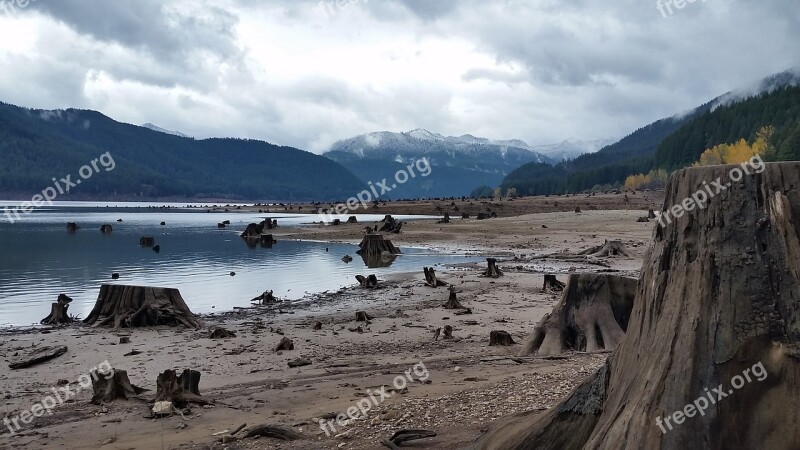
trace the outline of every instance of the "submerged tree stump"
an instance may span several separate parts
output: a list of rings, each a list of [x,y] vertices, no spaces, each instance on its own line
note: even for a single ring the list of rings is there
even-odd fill
[[[399,249],[393,245],[391,241],[380,234],[370,234],[364,236],[362,240],[359,244],[359,249],[356,253],[360,255],[379,255],[384,252],[387,252],[391,254],[398,254],[402,252]]]
[[[423,270],[426,282],[426,285],[430,286],[435,288],[441,286],[446,286],[447,283],[437,278],[435,271],[433,267],[424,267]]]
[[[561,292],[564,290],[565,284],[557,279],[555,275],[551,274],[544,274],[544,280],[542,290],[543,292],[552,291],[557,292]]]
[[[471,448],[478,449],[645,449],[684,450],[689,448],[720,449],[795,449],[800,441],[800,361],[797,356],[800,345],[800,228],[800,162],[761,164],[761,174],[743,174],[740,166],[726,165],[682,169],[673,173],[667,186],[663,214],[671,214],[655,227],[652,246],[646,252],[642,273],[626,335],[607,363],[558,405],[541,415],[524,414],[499,421]],[[704,202],[706,207],[680,211],[680,218],[672,214],[673,207],[703,190],[706,182],[731,179],[731,184]]]
[[[57,302],[51,304],[51,311],[48,316],[40,321],[41,324],[48,325],[58,325],[70,323],[74,320],[68,315],[69,302],[70,303],[74,300],[64,294],[60,294],[57,299]]]
[[[100,230],[103,234],[107,234],[112,232],[113,230],[112,226],[109,224],[105,224],[101,226]]]
[[[202,324],[191,311],[177,289],[139,286],[102,284],[100,290],[97,301],[93,309],[83,322],[94,327],[102,326],[125,327],[140,327],[164,325],[171,326],[181,326],[189,328],[199,328]]]
[[[143,247],[153,247],[155,244],[155,238],[153,237],[141,237],[140,240],[139,245]]]
[[[620,240],[605,240],[604,244],[584,250],[578,253],[578,255],[584,255],[594,257],[623,256],[628,257],[632,256]]]
[[[503,272],[497,267],[496,262],[497,262],[495,258],[487,258],[487,269],[483,272],[482,276],[486,277],[497,278],[503,275]]]
[[[131,384],[126,370],[112,369],[110,373],[100,373],[96,371],[92,372],[91,376],[93,393],[91,403],[95,404],[110,403],[116,400],[120,400],[141,399],[140,395],[147,390]]]
[[[67,231],[71,233],[72,233],[76,232],[79,228],[77,224],[73,222],[68,222],[67,225]]]
[[[359,255],[367,268],[373,269],[378,268],[390,267],[397,258],[397,254],[393,254],[387,251],[385,251],[378,254],[365,254],[363,253]]]
[[[195,370],[185,369],[179,377],[174,370],[166,370],[162,373],[158,375],[156,383],[157,387],[155,402],[172,402],[176,407],[181,408],[186,406],[190,403],[203,405],[211,403],[211,401],[201,396],[199,390],[199,384],[201,376],[200,372]]]
[[[557,355],[570,350],[592,352],[615,349],[625,334],[636,294],[637,280],[613,275],[587,273],[570,275],[561,299],[551,312],[543,317],[521,351],[520,356],[531,354],[548,355]]]

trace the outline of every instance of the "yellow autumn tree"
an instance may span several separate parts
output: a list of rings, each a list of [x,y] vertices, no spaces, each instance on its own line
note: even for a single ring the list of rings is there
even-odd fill
[[[668,179],[668,175],[665,169],[660,169],[656,170],[652,170],[646,174],[639,174],[628,176],[624,184],[624,189],[656,189],[664,187]]]
[[[768,126],[760,129],[757,133],[756,138],[751,146],[746,140],[742,139],[732,144],[721,144],[704,151],[694,166],[703,166],[725,164],[738,164],[749,160],[756,155],[764,155],[771,152],[770,140],[774,131],[774,127]]]

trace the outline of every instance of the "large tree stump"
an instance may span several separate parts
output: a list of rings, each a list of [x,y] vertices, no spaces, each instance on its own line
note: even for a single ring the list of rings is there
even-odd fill
[[[364,236],[362,240],[359,244],[359,249],[356,253],[360,255],[379,255],[387,251],[390,254],[398,254],[402,252],[396,247],[393,244],[390,240],[385,238],[380,234],[370,234]]]
[[[739,166],[727,165],[684,169],[674,172],[668,184],[661,220],[654,230],[654,242],[647,252],[627,333],[607,363],[559,404],[539,417],[525,413],[499,422],[472,447],[479,449],[644,449],[683,450],[691,448],[718,449],[796,449],[800,438],[800,361],[797,356],[800,343],[800,205],[800,162],[760,164],[761,174],[744,175]],[[704,206],[687,211],[674,208],[695,194]],[[701,196],[706,186],[719,192],[713,196]],[[722,180],[722,187],[711,187],[711,181]]]
[[[185,369],[179,377],[174,370],[166,370],[157,376],[157,390],[154,402],[172,402],[176,407],[181,408],[191,403],[203,405],[211,403],[211,401],[201,396],[199,390],[199,384],[201,373],[195,370]]]
[[[605,240],[604,244],[587,249],[578,253],[578,255],[584,255],[594,257],[623,256],[628,257],[632,256],[620,240]]]
[[[542,292],[552,291],[557,292],[561,292],[565,289],[565,284],[557,279],[555,275],[551,274],[545,274],[543,283]]]
[[[423,269],[426,282],[426,285],[433,287],[446,286],[447,283],[437,278],[434,268],[430,267],[424,267]]]
[[[497,278],[503,275],[503,272],[498,268],[496,264],[497,262],[495,258],[487,258],[487,269],[483,272],[482,276],[486,277]]]
[[[592,352],[615,349],[624,335],[627,328],[636,293],[637,280],[612,275],[587,273],[570,275],[561,299],[551,312],[543,317],[521,351],[520,356],[535,353],[541,355],[556,355],[570,350]]]
[[[190,310],[177,289],[138,286],[102,284],[95,307],[83,322],[92,326],[134,327],[139,327],[165,325],[172,326],[183,326],[189,328],[199,328],[201,323]]]
[[[69,302],[70,303],[74,300],[64,294],[60,294],[57,299],[57,302],[51,304],[51,311],[48,316],[40,321],[43,325],[58,325],[70,323],[74,320],[68,315]]]
[[[94,404],[110,403],[116,400],[120,400],[141,399],[140,395],[147,390],[131,384],[126,370],[112,369],[110,373],[99,373],[95,370],[91,375],[93,394],[91,402]]]
[[[385,224],[377,231],[383,231],[396,234],[399,233],[402,227],[402,222],[396,220],[390,215],[386,215],[382,221]]]

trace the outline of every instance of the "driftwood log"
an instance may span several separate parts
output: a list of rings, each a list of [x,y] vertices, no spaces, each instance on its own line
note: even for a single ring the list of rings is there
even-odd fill
[[[203,405],[211,403],[211,401],[201,396],[199,390],[199,384],[201,376],[200,372],[195,370],[185,369],[179,377],[175,370],[168,370],[158,375],[156,383],[157,387],[155,402],[172,402],[174,406],[181,408],[191,403]]]
[[[190,328],[199,328],[201,323],[190,310],[177,289],[138,286],[102,284],[95,306],[88,316],[84,319],[84,323],[92,326],[134,327],[156,326],[160,325],[179,326]]]
[[[426,285],[433,287],[446,286],[447,283],[437,278],[434,268],[430,267],[424,267],[423,269],[426,282]]]
[[[13,357],[9,363],[9,367],[12,369],[18,369],[30,367],[50,360],[59,356],[67,352],[67,346],[43,346],[35,349],[20,356]]]
[[[497,262],[495,258],[487,258],[487,269],[483,272],[482,276],[486,277],[497,278],[503,275],[503,273],[497,266]]]
[[[661,222],[654,229],[652,246],[647,250],[628,330],[617,349],[602,367],[558,405],[541,415],[524,414],[501,420],[471,448],[478,449],[645,449],[684,450],[690,448],[721,449],[795,449],[800,441],[800,361],[797,356],[800,345],[800,237],[800,162],[761,163],[759,173],[744,174],[740,166],[724,165],[684,169],[673,172],[667,186]],[[718,195],[705,198],[700,195],[706,182],[732,180]],[[696,194],[705,207],[688,210],[675,207]]]
[[[252,428],[245,432],[244,438],[259,437],[269,437],[284,440],[293,440],[302,439],[303,435],[291,428],[285,426],[264,424]]]
[[[117,400],[143,399],[139,396],[147,390],[131,384],[126,370],[113,369],[108,373],[100,373],[96,371],[92,372],[91,376],[93,393],[91,403],[95,404],[110,403]]]
[[[531,354],[548,355],[557,355],[570,350],[592,352],[615,349],[624,335],[627,329],[636,294],[637,280],[613,275],[587,273],[570,275],[561,299],[551,312],[543,317],[521,351],[520,356]]]
[[[208,337],[211,339],[223,339],[236,337],[236,332],[231,331],[223,327],[216,327],[211,330]]]
[[[51,311],[48,316],[40,321],[41,324],[50,325],[58,325],[70,323],[74,320],[68,315],[69,304],[74,300],[64,294],[60,294],[57,299],[57,302],[51,304]]]
[[[565,284],[557,279],[555,275],[551,274],[545,274],[543,284],[542,291],[545,292],[549,291],[560,292],[564,291]]]
[[[390,254],[398,254],[402,252],[398,248],[394,246],[391,240],[384,238],[384,236],[380,234],[370,234],[364,236],[362,240],[359,244],[359,249],[356,253],[360,255],[380,255],[384,252],[388,252]]]

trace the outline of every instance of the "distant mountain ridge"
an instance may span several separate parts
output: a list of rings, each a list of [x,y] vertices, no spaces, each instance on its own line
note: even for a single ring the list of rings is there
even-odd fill
[[[173,135],[187,138],[191,138],[191,136],[185,134],[177,131],[173,131],[164,129],[153,124],[148,122],[148,123],[143,124],[142,127],[150,129],[154,131],[160,132]]]
[[[259,201],[336,200],[346,199],[366,188],[351,172],[330,159],[294,148],[274,145],[262,141],[239,139],[192,139],[115,121],[97,111],[73,109],[61,110],[36,110],[0,103],[0,193],[34,194],[51,185],[53,178],[75,173],[81,167],[106,152],[110,153],[116,164],[114,171],[101,173],[74,190],[75,195],[93,199],[224,198]],[[67,195],[58,200],[69,200]]]
[[[467,134],[460,136],[446,136],[423,129],[417,129],[406,132],[372,132],[336,142],[324,155],[348,168],[365,182],[373,181],[394,176],[395,172],[418,159],[427,158],[432,168],[431,176],[408,183],[391,195],[395,198],[460,196],[467,195],[479,184],[498,185],[506,175],[521,165],[531,162],[552,165],[564,158],[599,148],[599,144],[570,141],[539,148],[532,146],[521,140],[493,140]]]

